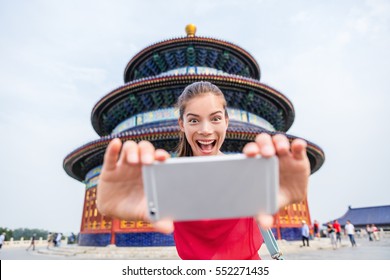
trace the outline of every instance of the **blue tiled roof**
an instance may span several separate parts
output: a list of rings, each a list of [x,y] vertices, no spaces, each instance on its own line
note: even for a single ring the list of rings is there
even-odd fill
[[[368,224],[375,224],[376,226],[381,225],[390,225],[390,205],[383,206],[365,207],[359,208],[355,208],[349,207],[348,211],[341,217],[337,219],[339,223],[343,226],[345,225],[347,220],[350,220],[353,225],[358,226],[365,226]]]

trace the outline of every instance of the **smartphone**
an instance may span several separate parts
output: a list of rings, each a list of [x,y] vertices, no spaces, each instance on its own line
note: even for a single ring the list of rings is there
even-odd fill
[[[167,218],[176,221],[184,221],[231,218],[248,217],[259,213],[274,214],[278,209],[277,197],[279,186],[279,169],[277,157],[265,158],[259,156],[250,158],[243,154],[236,154],[232,155],[226,155],[191,157],[170,158],[163,162],[156,162],[151,165],[142,166],[142,173],[150,220],[155,221]]]

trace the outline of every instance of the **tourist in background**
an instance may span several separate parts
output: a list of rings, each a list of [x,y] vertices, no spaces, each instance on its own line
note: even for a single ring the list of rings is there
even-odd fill
[[[69,237],[68,244],[72,244],[76,243],[76,235],[72,232],[70,236]]]
[[[3,232],[0,236],[0,249],[1,249],[5,240],[5,238],[6,234],[4,233]]]
[[[368,226],[367,224],[366,229],[368,235],[369,241],[373,241],[373,233],[372,228],[369,224]]]
[[[332,225],[335,231],[336,235],[336,242],[338,242],[341,246],[341,226],[338,221],[339,220],[334,220],[333,225]]]
[[[314,236],[314,240],[317,236],[318,239],[320,237],[319,228],[319,222],[316,220],[314,220],[313,228]]]
[[[305,240],[308,248],[309,246],[309,238],[310,234],[309,227],[304,219],[302,222],[301,232],[303,245],[304,247],[305,245]]]
[[[328,222],[327,225],[327,232],[328,236],[330,239],[333,249],[337,249],[337,243],[335,229],[333,227],[331,222]]]
[[[373,237],[376,241],[379,241],[379,231],[377,227],[376,228],[375,224],[372,224],[371,226]]]
[[[52,238],[53,246],[56,247],[57,245],[57,237],[58,233],[54,232],[52,236]]]
[[[351,220],[347,220],[345,227],[345,234],[347,234],[350,240],[352,247],[357,246],[355,241],[354,234],[355,236],[355,232],[354,225],[349,221]]]
[[[56,243],[55,243],[57,247],[60,247],[62,238],[62,233],[57,233],[56,239]]]
[[[51,244],[52,246],[54,234],[50,232],[49,233],[47,237],[47,248],[48,250]]]
[[[35,250],[35,246],[36,234],[34,233],[31,239],[31,242],[29,246],[26,250],[26,251],[30,251],[28,250],[32,247],[33,252]]]

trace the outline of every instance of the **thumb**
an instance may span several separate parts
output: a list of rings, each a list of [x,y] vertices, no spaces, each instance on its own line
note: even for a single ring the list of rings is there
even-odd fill
[[[274,219],[272,215],[263,214],[259,214],[255,216],[257,223],[260,227],[264,229],[268,229],[272,227],[273,225]]]
[[[172,233],[174,231],[174,227],[173,222],[172,220],[161,220],[154,223],[153,222],[153,226],[155,230],[161,233],[168,234]]]
[[[307,155],[306,154],[307,142],[301,139],[295,139],[291,144],[291,150],[293,155],[295,159],[300,160],[304,159]]]

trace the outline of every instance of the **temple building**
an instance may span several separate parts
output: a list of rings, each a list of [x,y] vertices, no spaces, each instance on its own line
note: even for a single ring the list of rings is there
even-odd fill
[[[218,86],[224,94],[228,105],[229,125],[222,151],[224,153],[240,153],[245,144],[253,140],[257,134],[265,131],[271,134],[283,133],[291,140],[297,138],[286,133],[293,123],[295,114],[293,104],[284,94],[260,82],[261,71],[258,63],[247,51],[232,43],[212,38],[196,36],[196,27],[191,24],[186,27],[187,36],[163,41],[153,44],[137,53],[128,63],[124,72],[124,84],[113,90],[101,98],[92,109],[91,120],[94,129],[101,138],[77,148],[64,159],[63,166],[68,175],[85,184],[85,195],[80,232],[79,245],[90,246],[105,246],[109,244],[120,246],[174,246],[173,236],[155,232],[151,224],[141,221],[127,221],[109,218],[100,214],[96,207],[96,190],[105,150],[110,140],[116,138],[135,141],[148,140],[157,148],[163,148],[175,156],[174,152],[179,138],[178,113],[174,108],[177,98],[188,84],[198,81],[209,81]],[[275,215],[274,233],[277,238],[291,240],[301,238],[300,229],[302,219],[311,222],[307,199],[300,203],[288,206]],[[325,159],[323,149],[308,141],[307,152],[311,166],[311,173],[316,172],[322,165]]]
[[[387,231],[390,231],[390,205],[384,205],[380,206],[359,207],[353,208],[349,205],[347,212],[339,218],[333,219],[339,221],[340,225],[345,226],[347,219],[355,226],[355,229],[365,229],[367,225],[375,224],[378,227],[382,228]]]

